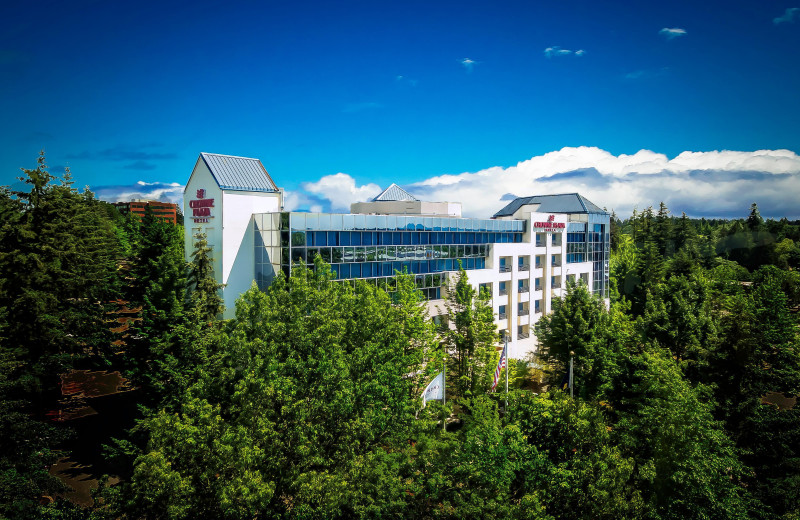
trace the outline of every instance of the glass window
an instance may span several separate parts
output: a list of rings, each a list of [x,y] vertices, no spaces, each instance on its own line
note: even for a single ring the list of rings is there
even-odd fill
[[[323,261],[330,264],[331,262],[331,249],[328,247],[322,247],[324,248],[320,248],[320,255]]]

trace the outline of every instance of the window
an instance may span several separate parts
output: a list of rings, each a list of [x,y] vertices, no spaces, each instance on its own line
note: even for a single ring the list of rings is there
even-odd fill
[[[502,320],[507,318],[507,312],[506,305],[500,305],[498,311],[499,319]]]
[[[508,294],[507,283],[508,282],[503,281],[499,283],[499,296],[503,296]]]

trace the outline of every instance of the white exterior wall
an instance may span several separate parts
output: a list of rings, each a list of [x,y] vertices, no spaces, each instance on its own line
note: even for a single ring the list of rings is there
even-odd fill
[[[216,181],[203,160],[199,159],[184,191],[185,231],[185,247],[187,261],[191,261],[191,255],[194,249],[194,233],[198,231],[206,233],[209,245],[212,249],[215,277],[218,282],[226,285],[222,292],[225,308],[224,318],[232,318],[235,308],[235,301],[239,295],[249,289],[254,279],[254,247],[253,214],[258,213],[276,212],[282,210],[282,192],[274,193],[221,190]],[[214,199],[214,203],[208,223],[194,223],[189,201],[197,199],[197,189],[206,189],[205,199]]]
[[[496,243],[491,246],[486,269],[467,271],[470,283],[477,290],[481,284],[492,283],[492,306],[498,330],[509,331],[509,358],[522,359],[537,350],[537,341],[534,332],[535,325],[543,315],[552,312],[552,299],[563,297],[567,275],[575,275],[578,280],[581,274],[586,274],[591,288],[593,270],[591,261],[566,264],[566,231],[569,215],[556,213],[554,221],[566,224],[560,231],[548,231],[533,227],[533,222],[545,222],[551,214],[528,213],[523,216],[528,222],[526,232],[521,243]],[[443,300],[429,302],[428,308],[431,315],[446,314]],[[529,256],[529,271],[519,271],[519,256]],[[500,257],[506,257],[511,268],[508,272],[500,272]],[[545,245],[541,247],[536,246],[537,229],[546,235]],[[521,317],[518,312],[518,304],[527,302],[529,314]],[[528,338],[518,339],[518,326],[527,326]],[[550,276],[561,276],[560,288],[552,288]],[[527,281],[529,291],[520,293],[517,288],[520,280]],[[561,255],[561,267],[552,267],[552,255]],[[543,267],[535,268],[536,255],[544,255]],[[506,319],[499,320],[499,307],[506,304]],[[553,235],[562,235],[560,246],[553,246]],[[500,284],[506,281],[507,295],[500,296]],[[542,301],[540,312],[534,313],[536,299]],[[535,278],[541,278],[541,290],[535,291]]]
[[[195,234],[199,232],[207,234],[208,245],[212,248],[214,270],[217,281],[222,283],[221,274],[222,270],[223,210],[223,200],[222,191],[203,160],[199,158],[184,191],[185,254],[187,262],[191,262],[191,255],[194,250]],[[195,223],[192,216],[193,212],[190,206],[190,201],[197,199],[197,192],[200,188],[206,190],[205,199],[214,199],[214,206],[211,210],[211,216],[208,223]]]
[[[221,280],[227,285],[223,290],[224,303],[226,308],[224,316],[229,318],[234,316],[235,302],[239,295],[249,289],[255,279],[254,244],[254,229],[253,214],[279,212],[282,206],[281,193],[231,191],[225,190],[223,194],[223,205],[226,211],[223,216],[224,235],[221,249],[222,251]]]

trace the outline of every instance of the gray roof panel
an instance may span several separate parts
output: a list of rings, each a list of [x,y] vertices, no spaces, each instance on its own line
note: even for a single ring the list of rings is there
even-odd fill
[[[392,184],[372,200],[373,201],[417,201],[419,200],[393,182]]]
[[[532,204],[539,204],[538,212],[545,213],[580,213],[607,214],[607,212],[576,192],[571,194],[543,195],[539,196],[521,197],[514,200],[495,214],[494,217],[507,216],[511,216],[520,208],[525,205]]]
[[[221,189],[225,190],[240,191],[276,192],[279,190],[259,159],[207,153],[201,153],[202,158]]]

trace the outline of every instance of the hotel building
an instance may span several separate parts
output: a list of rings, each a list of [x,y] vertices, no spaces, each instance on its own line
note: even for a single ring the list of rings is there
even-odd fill
[[[433,316],[443,313],[447,289],[460,265],[467,271],[471,285],[489,291],[498,329],[508,334],[510,357],[521,358],[537,347],[533,330],[537,321],[552,310],[552,299],[561,297],[567,281],[581,281],[608,303],[609,214],[577,193],[516,198],[488,219],[462,218],[460,203],[420,201],[394,183],[371,201],[352,204],[350,214],[283,211],[283,195],[258,159],[201,153],[184,191],[187,259],[193,250],[193,234],[204,231],[212,248],[218,281],[227,285],[222,289],[228,317],[233,313],[236,298],[255,282],[265,290],[280,270],[287,275],[297,262],[312,265],[316,254],[332,266],[338,280],[361,279],[390,288],[395,271],[412,272]]]

